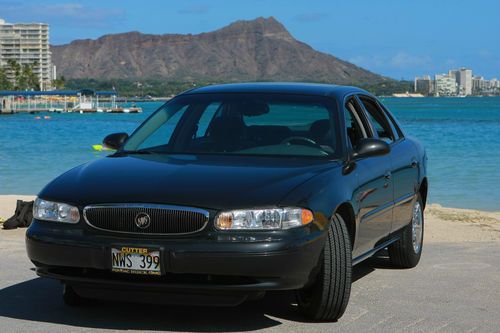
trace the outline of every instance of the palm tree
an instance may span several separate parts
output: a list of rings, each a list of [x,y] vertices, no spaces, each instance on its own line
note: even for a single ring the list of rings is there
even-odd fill
[[[39,80],[38,76],[33,72],[33,68],[37,65],[36,61],[34,64],[25,64],[21,65],[16,61],[10,58],[7,62],[7,69],[13,76],[13,81],[10,85],[10,89],[21,90],[40,90]],[[5,73],[8,72],[4,70]]]
[[[18,82],[20,78],[21,72],[21,68],[20,64],[16,61],[12,59],[9,59],[7,62],[8,66],[8,70],[12,73],[14,77],[14,82],[11,84],[13,85],[13,89],[18,89]]]
[[[33,68],[37,65],[36,61],[34,64],[29,65],[27,64],[23,65],[22,70],[22,74],[21,76],[25,85],[22,89],[35,90],[40,90],[39,81],[39,79],[37,75],[33,72]]]
[[[10,90],[13,88],[11,83],[8,78],[6,69],[4,68],[0,68],[0,90]]]

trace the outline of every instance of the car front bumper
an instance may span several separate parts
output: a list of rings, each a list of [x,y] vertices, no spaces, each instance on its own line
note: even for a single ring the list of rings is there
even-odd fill
[[[26,234],[26,244],[28,256],[35,265],[38,275],[57,279],[74,286],[82,296],[102,298],[117,298],[125,290],[127,301],[136,294],[137,298],[149,302],[156,302],[148,297],[159,292],[182,295],[181,300],[188,300],[191,294],[214,294],[231,298],[233,294],[248,295],[258,292],[272,290],[290,290],[302,288],[310,281],[316,271],[325,239],[325,233],[320,230],[313,231],[308,227],[276,232],[232,232],[218,233],[214,232],[190,237],[181,237],[147,238],[118,236],[112,233],[100,234],[88,229],[34,220]],[[162,276],[138,276],[111,272],[111,248],[123,246],[160,249]]]

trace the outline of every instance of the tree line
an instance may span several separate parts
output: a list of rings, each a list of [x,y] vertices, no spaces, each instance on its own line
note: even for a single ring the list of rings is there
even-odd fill
[[[116,90],[121,97],[145,97],[149,96],[156,97],[165,97],[172,96],[189,89],[219,83],[228,83],[223,81],[190,81],[186,82],[180,81],[166,81],[159,79],[147,79],[139,81],[135,80],[119,79],[111,80],[89,79],[69,79],[64,82],[66,89],[77,89],[87,88],[95,90]],[[409,81],[403,81],[389,80],[387,81],[372,84],[364,82],[353,83],[351,84],[365,89],[378,96],[389,96],[395,93],[403,93],[409,91],[413,88],[413,83]],[[324,84],[329,82],[320,82]]]
[[[121,96],[128,97],[144,97],[146,96],[159,97],[171,96],[192,88],[218,83],[225,83],[221,81],[199,81],[195,82],[191,81],[166,81],[159,79],[129,80],[125,79],[106,80],[98,79],[66,79],[62,76],[52,82],[53,87],[57,89],[77,89],[87,88],[97,90],[116,90]],[[39,81],[38,77],[33,70],[36,64],[26,65],[28,64],[21,65],[13,60],[9,60],[7,66],[0,67],[0,90],[40,90]],[[412,90],[412,82],[406,81],[389,80],[372,84],[365,82],[351,83],[365,89],[378,96],[386,96],[396,93],[403,93]],[[8,74],[13,74],[13,80],[8,80]]]

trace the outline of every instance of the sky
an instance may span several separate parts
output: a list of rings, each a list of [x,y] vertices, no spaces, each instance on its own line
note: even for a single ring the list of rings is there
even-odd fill
[[[77,1],[67,0],[38,1],[30,0],[16,1],[0,0],[0,17],[8,22],[42,22],[50,24],[50,44],[64,44],[76,39],[97,38],[105,34],[133,31],[157,34],[173,33],[194,34],[215,30],[237,20],[273,16],[285,26],[295,38],[310,45],[317,50],[331,54],[377,73],[397,79],[411,79],[418,75],[443,73],[452,68],[467,67],[472,69],[474,75],[481,75],[488,79],[495,77],[500,78],[500,0],[494,0],[317,0],[209,0],[156,1],[102,0]]]

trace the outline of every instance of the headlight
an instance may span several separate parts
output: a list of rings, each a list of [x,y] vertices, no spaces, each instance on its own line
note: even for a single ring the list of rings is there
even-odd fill
[[[80,216],[78,208],[64,203],[60,203],[48,201],[38,198],[34,201],[33,211],[33,215],[35,219],[50,221],[69,223],[76,223],[80,220]]]
[[[217,217],[215,223],[216,228],[220,230],[271,230],[288,229],[305,225],[313,221],[313,215],[310,210],[299,208],[273,208],[269,209],[235,210],[220,213]]]

